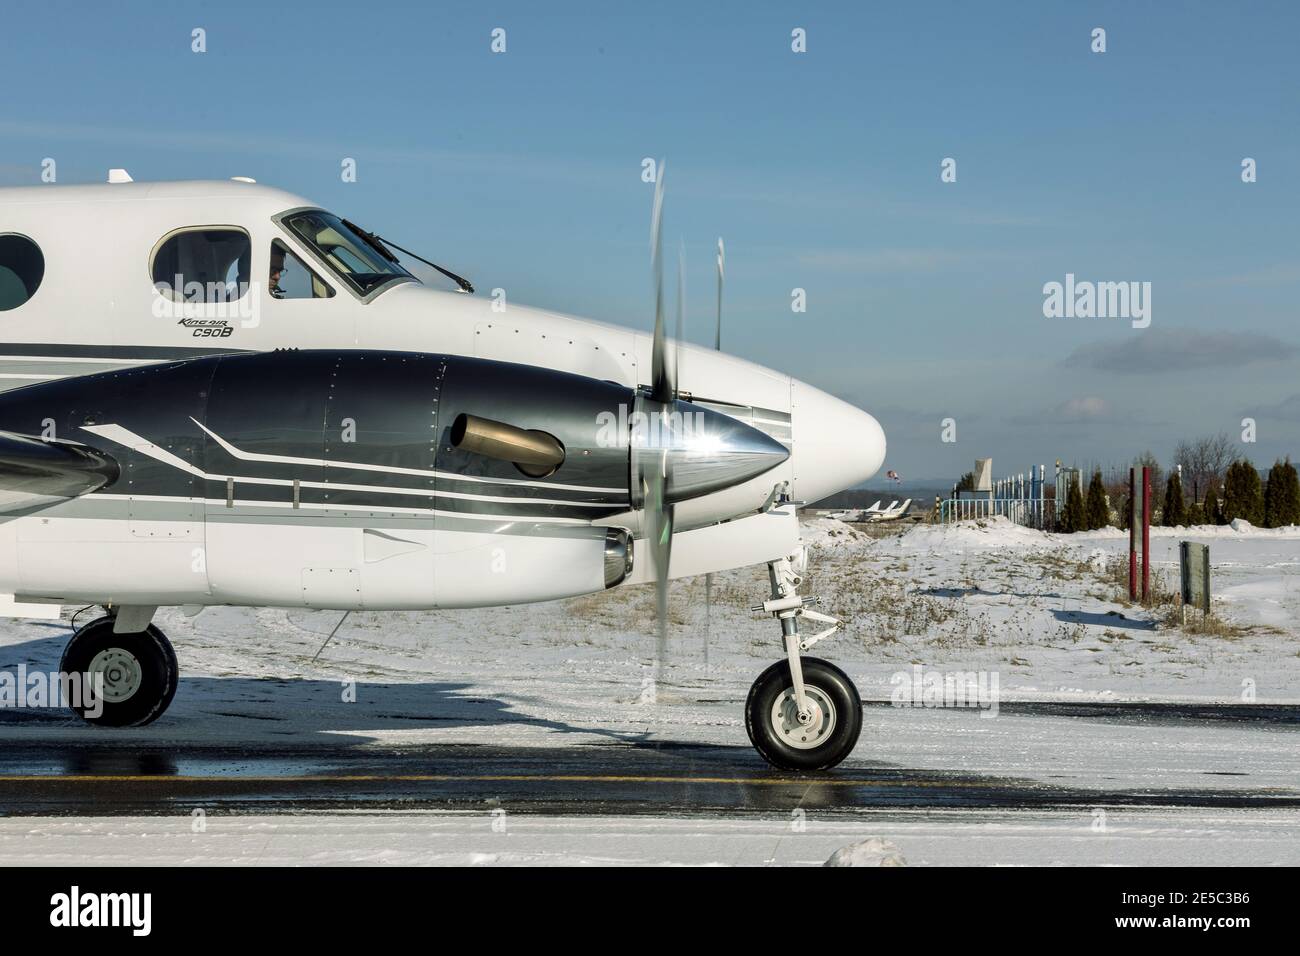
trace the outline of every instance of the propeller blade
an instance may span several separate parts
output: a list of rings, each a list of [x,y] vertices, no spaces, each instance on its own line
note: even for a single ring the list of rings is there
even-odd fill
[[[722,312],[722,305],[725,265],[725,251],[722,238],[719,236],[717,251],[717,315],[715,345],[715,349],[720,351],[721,347]]]
[[[656,576],[656,685],[661,685],[666,675],[668,607],[668,572],[671,553],[673,516],[672,506],[667,500],[668,472],[668,454],[666,448],[657,454],[645,455],[639,476],[644,504],[646,539]],[[656,178],[650,235],[655,320],[653,337],[650,400],[658,404],[660,415],[668,410],[676,395],[676,378],[675,357],[669,348],[665,329],[662,246],[664,187],[666,161],[660,159]]]
[[[643,477],[647,532],[646,541],[650,548],[652,564],[656,574],[656,687],[662,686],[665,682],[668,653],[667,639],[669,572],[672,546],[673,524],[673,507],[666,499],[668,458],[666,452],[652,458],[654,464]]]
[[[676,394],[676,374],[672,356],[667,347],[664,319],[662,246],[662,228],[665,170],[665,160],[660,160],[655,187],[651,229],[652,277],[654,285],[655,307],[655,320],[652,350],[651,397],[658,402],[670,402]]]
[[[672,399],[676,400],[678,396],[678,384],[680,380],[682,345],[684,338],[685,308],[684,301],[684,271],[685,251],[684,240],[680,243],[679,250],[677,285],[677,303],[675,340],[672,351]]]
[[[716,318],[715,349],[721,351],[722,308],[725,268],[725,251],[723,240],[720,236],[718,240],[716,261],[717,269],[717,309]],[[709,645],[711,637],[711,619],[713,580],[712,572],[705,575],[705,593],[706,615],[703,643],[704,663],[707,672],[709,664]]]

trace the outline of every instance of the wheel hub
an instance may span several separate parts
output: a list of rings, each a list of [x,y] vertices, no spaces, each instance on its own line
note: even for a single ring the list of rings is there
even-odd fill
[[[818,687],[805,685],[805,696],[809,710],[800,713],[794,688],[789,686],[774,702],[771,714],[771,725],[778,738],[787,745],[795,749],[804,750],[816,748],[826,741],[834,731],[836,723],[835,707],[828,695]]]
[[[96,674],[102,676],[102,688],[100,692],[104,700],[110,703],[120,703],[132,697],[139,689],[142,682],[142,669],[139,661],[134,655],[122,648],[112,647],[98,652],[92,659],[87,669],[93,687]]]

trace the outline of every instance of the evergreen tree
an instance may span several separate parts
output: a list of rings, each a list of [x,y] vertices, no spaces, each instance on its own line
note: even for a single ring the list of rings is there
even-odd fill
[[[1215,488],[1212,485],[1207,491],[1203,505],[1203,509],[1206,523],[1216,525],[1224,524],[1221,508]]]
[[[1223,523],[1228,523],[1238,518],[1244,519],[1253,525],[1261,526],[1263,522],[1263,500],[1258,472],[1248,459],[1242,459],[1232,464],[1229,468],[1224,484],[1222,506]]]
[[[1086,515],[1084,502],[1079,482],[1071,479],[1065,507],[1062,513],[1058,530],[1068,533],[1086,530]]]
[[[1171,527],[1179,526],[1186,523],[1186,516],[1180,477],[1177,471],[1172,471],[1167,481],[1161,523],[1166,526]]]
[[[1101,472],[1097,469],[1091,478],[1087,494],[1085,519],[1087,529],[1094,530],[1106,527],[1110,522],[1109,508],[1107,502]]]
[[[1187,507],[1185,519],[1186,525],[1190,527],[1207,523],[1202,505],[1194,502]]]
[[[1226,470],[1222,492],[1222,499],[1220,503],[1220,513],[1224,524],[1228,523],[1235,518],[1241,517],[1241,497],[1238,461],[1233,461]]]
[[[1277,461],[1269,471],[1263,495],[1264,507],[1264,527],[1282,527],[1300,522],[1300,484],[1297,480],[1296,468],[1292,465],[1289,458],[1284,461]]]
[[[1244,463],[1243,478],[1247,508],[1248,520],[1257,526],[1262,526],[1264,521],[1263,496],[1262,481],[1259,472],[1247,459]]]
[[[1282,464],[1279,460],[1270,468],[1264,485],[1263,498],[1263,506],[1264,510],[1263,525],[1270,528],[1278,526],[1280,497],[1282,493]]]
[[[1264,492],[1264,526],[1269,527],[1281,527],[1300,523],[1300,478],[1297,474],[1297,470],[1288,457],[1285,461],[1278,461],[1270,469]]]
[[[1300,525],[1300,476],[1295,465],[1291,462],[1288,455],[1284,462],[1283,488],[1282,503],[1279,509],[1279,519],[1282,525]]]

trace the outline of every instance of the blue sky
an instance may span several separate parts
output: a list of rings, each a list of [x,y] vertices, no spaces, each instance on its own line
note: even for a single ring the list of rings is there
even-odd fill
[[[9,93],[0,120],[0,183],[37,182],[43,157],[57,159],[60,182],[101,181],[109,166],[126,166],[138,180],[249,176],[301,193],[519,301],[645,328],[651,324],[646,236],[652,187],[640,181],[642,157],[668,157],[667,240],[687,244],[688,337],[712,341],[714,241],[724,235],[729,253],[724,348],[820,385],[879,414],[891,439],[888,464],[910,479],[952,477],[989,454],[998,474],[1057,459],[1120,464],[1147,447],[1166,459],[1176,440],[1223,430],[1238,438],[1245,415],[1258,420],[1258,444],[1240,446],[1258,465],[1300,450],[1300,333],[1297,329],[1300,117],[1300,12],[1291,4],[997,4],[733,3],[585,4],[132,2],[78,5],[53,2],[9,6],[0,38],[0,77]],[[1150,281],[1152,326],[1135,331],[1125,319],[1045,319],[1042,286],[1071,274],[1096,281]],[[1258,161],[1258,183],[1241,183],[1242,158]],[[206,29],[208,53],[190,52],[192,28]],[[490,53],[490,31],[506,29],[507,53]],[[357,159],[358,182],[340,181],[342,158]],[[790,51],[792,28],[807,29],[807,53]],[[792,288],[807,289],[807,313],[790,311]],[[957,420],[957,443],[940,442],[940,421]],[[1090,52],[1092,28],[1106,28],[1107,52]],[[957,160],[957,182],[939,181],[944,157]]]

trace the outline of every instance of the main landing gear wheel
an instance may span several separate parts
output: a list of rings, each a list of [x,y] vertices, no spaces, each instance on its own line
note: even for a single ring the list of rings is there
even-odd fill
[[[805,694],[809,706],[801,721],[789,661],[777,662],[764,671],[751,687],[745,707],[746,727],[750,740],[761,756],[772,765],[785,770],[817,770],[830,768],[842,762],[856,745],[862,727],[862,706],[856,687],[843,671],[824,660],[808,657],[801,661]]]
[[[161,630],[152,625],[140,633],[113,634],[114,617],[97,618],[76,631],[65,649],[60,666],[62,673],[86,675],[94,688],[98,678],[102,678],[102,699],[94,699],[84,694],[80,705],[71,709],[91,724],[109,726],[141,726],[152,722],[166,710],[177,690],[178,668],[174,650]]]

